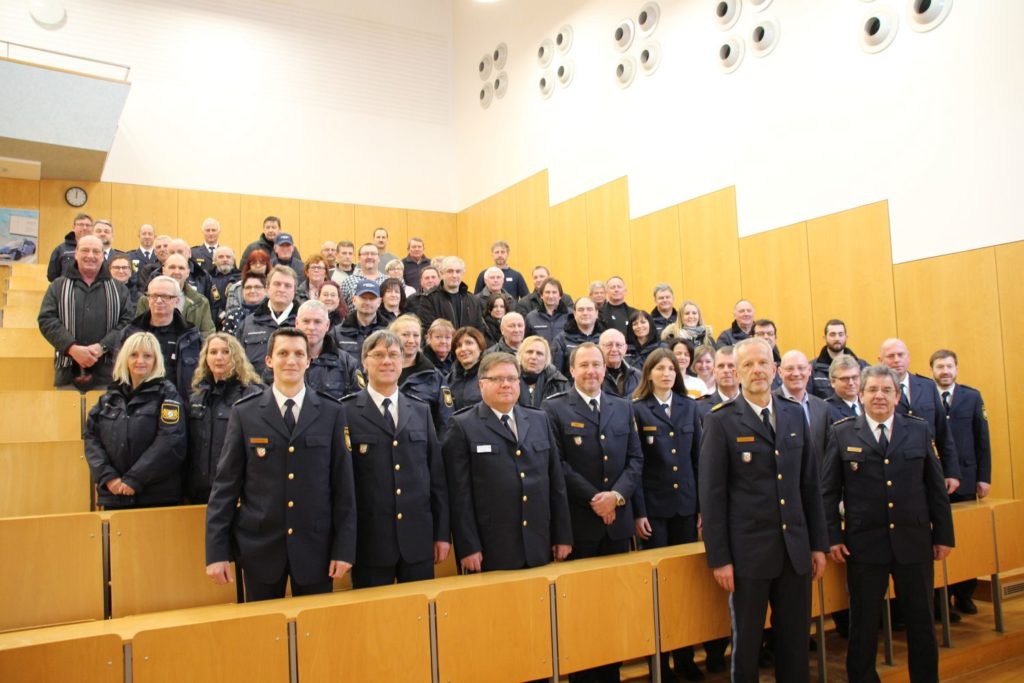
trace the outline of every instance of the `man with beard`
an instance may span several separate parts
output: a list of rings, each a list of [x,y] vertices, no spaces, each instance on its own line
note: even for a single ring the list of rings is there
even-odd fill
[[[211,294],[211,314],[218,329],[222,328],[226,310],[226,293],[228,286],[239,280],[242,275],[235,265],[234,252],[229,246],[217,246],[213,253],[213,268],[210,272],[212,281]]]
[[[834,360],[840,356],[845,355],[850,357],[857,361],[859,368],[863,369],[868,364],[864,361],[859,359],[856,355],[847,345],[847,330],[844,322],[839,319],[831,319],[825,325],[823,338],[825,343],[820,352],[818,357],[814,360],[812,368],[812,382],[809,388],[812,394],[824,399],[829,398],[833,393],[832,378],[830,374],[830,368]]]

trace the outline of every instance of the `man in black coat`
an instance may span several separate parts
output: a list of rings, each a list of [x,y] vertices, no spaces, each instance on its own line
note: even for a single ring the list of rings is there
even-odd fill
[[[879,355],[879,362],[887,366],[896,373],[898,380],[898,400],[895,411],[901,414],[921,417],[930,425],[945,475],[947,492],[951,494],[959,488],[961,475],[959,460],[952,435],[945,419],[945,414],[938,391],[931,379],[909,372],[910,354],[908,347],[901,339],[891,338],[883,341]]]
[[[570,369],[573,379],[572,389],[545,400],[542,406],[553,426],[569,498],[574,544],[572,559],[627,553],[634,531],[633,505],[628,505],[641,482],[643,460],[631,402],[601,389],[606,371],[605,358],[600,347],[584,342],[570,355]],[[569,675],[572,682],[618,680],[620,664],[614,663]],[[604,334],[619,334],[615,329]]]
[[[429,405],[398,390],[398,380],[402,367],[401,340],[391,332],[380,330],[370,335],[364,344],[362,358],[367,374],[367,387],[344,398],[352,449],[358,519],[357,560],[352,573],[353,587],[358,588],[434,578],[434,565],[446,560],[450,547],[449,501],[443,460]]]
[[[553,431],[545,412],[516,405],[519,394],[519,371],[514,357],[503,353],[492,353],[480,360],[479,374],[482,402],[459,411],[452,419],[442,441],[447,471],[451,505],[451,521],[456,553],[463,570],[468,572],[526,568],[566,559],[572,551],[572,533],[565,485]]]
[[[933,613],[934,562],[946,558],[954,544],[953,523],[941,465],[926,421],[895,412],[900,393],[897,374],[882,364],[863,370],[861,396],[866,414],[836,422],[830,430],[824,465],[823,488],[832,560],[847,564],[847,583],[850,596],[850,628],[846,667],[850,682],[879,680],[875,667],[879,622],[891,573],[907,629],[910,681],[938,681],[938,652]],[[839,508],[841,502],[845,511],[845,530]]]
[[[734,348],[742,392],[735,400],[718,405],[705,417],[699,468],[699,487],[707,560],[719,585],[729,592],[733,626],[732,655],[733,681],[758,681],[758,661],[767,606],[771,604],[771,625],[775,633],[775,676],[778,681],[808,682],[807,634],[809,630],[811,582],[823,574],[828,543],[822,507],[818,462],[814,454],[806,419],[799,405],[770,393],[775,366],[769,343],[757,338],[742,341]]]
[[[465,262],[458,257],[450,256],[444,259],[441,268],[442,283],[425,294],[419,305],[419,315],[425,332],[436,318],[448,319],[456,329],[466,326],[474,327],[484,332],[483,312],[478,300],[470,291],[462,280],[465,272]]]
[[[76,260],[75,254],[78,240],[85,235],[91,235],[93,230],[93,220],[88,214],[80,213],[74,217],[72,230],[66,234],[63,242],[54,248],[48,261],[47,276],[48,281],[52,282],[65,273],[67,268],[71,266]]]
[[[247,601],[281,598],[290,577],[292,596],[331,592],[333,579],[345,575],[356,559],[356,513],[351,454],[347,444],[347,426],[343,407],[328,395],[306,390],[303,377],[309,363],[307,338],[295,328],[280,328],[270,336],[266,362],[274,371],[274,383],[261,393],[241,400],[232,408],[225,443],[207,510],[206,551],[207,573],[218,585],[234,580],[229,561],[235,559],[242,570]]]
[[[977,389],[957,382],[958,376],[958,359],[956,353],[947,349],[941,349],[931,355],[930,364],[948,424],[954,440],[961,467],[961,485],[950,497],[951,502],[975,500],[986,497],[990,490],[992,469],[991,464],[991,447],[987,416],[982,396]],[[977,614],[977,609],[973,601],[973,595],[978,579],[970,579],[950,586],[950,592],[958,611],[967,614]]]

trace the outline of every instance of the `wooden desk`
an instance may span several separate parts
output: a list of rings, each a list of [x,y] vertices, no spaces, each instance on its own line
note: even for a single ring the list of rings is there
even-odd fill
[[[997,573],[993,514],[992,508],[972,502],[965,502],[952,505],[955,539],[956,546],[945,561],[946,583],[951,584],[982,576],[988,576]],[[1020,534],[1019,527],[1016,535]]]
[[[0,547],[6,549],[7,557],[0,565],[0,630],[19,629],[104,618],[103,558],[101,520],[95,513],[0,519]]]
[[[0,650],[0,679],[8,683],[34,683],[54,681],[74,681],[78,683],[122,683],[124,679],[123,647],[121,638],[113,634],[101,634],[86,637],[32,645],[20,648]]]
[[[38,329],[38,323],[37,319],[39,312],[39,307],[23,306],[8,306],[3,309],[3,328],[34,328]]]
[[[77,440],[62,442],[0,444],[0,517],[12,517],[82,512],[90,512],[91,482],[89,467],[84,457],[84,441]]]
[[[732,630],[728,606],[728,593],[717,584],[708,566],[702,543],[693,543],[677,547],[683,552],[657,560],[659,620],[661,647],[663,652],[729,635]]]
[[[81,397],[77,391],[57,390],[50,389],[45,391],[0,391],[0,443],[30,443],[80,440],[82,436]]]

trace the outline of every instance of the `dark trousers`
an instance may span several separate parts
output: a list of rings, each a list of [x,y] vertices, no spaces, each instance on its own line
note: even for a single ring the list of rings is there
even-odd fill
[[[908,645],[908,665],[911,683],[938,682],[938,645],[935,633],[933,602],[934,565],[932,561],[902,565],[894,562],[889,564],[866,564],[847,560],[847,581],[850,598],[850,629],[846,664],[849,683],[871,683],[880,681],[875,666],[880,621],[890,573],[893,578],[896,594],[899,599],[906,628]]]
[[[629,551],[630,539],[620,540],[612,540],[605,534],[600,539],[574,543],[572,552],[568,560],[625,553]],[[620,679],[619,670],[622,663],[613,663],[569,674],[569,683],[617,683]]]
[[[250,579],[243,568],[243,577],[246,602],[251,602],[281,598],[285,596],[286,585],[290,578],[292,596],[298,596],[329,593],[333,591],[333,582],[329,578],[325,581],[306,585],[296,583],[290,571],[290,566],[286,564],[285,571],[279,579],[269,583],[258,582]]]
[[[665,518],[648,517],[652,532],[650,538],[639,543],[643,549],[658,548],[672,545],[690,543],[698,540],[696,515]],[[692,662],[694,658],[694,650],[692,646],[686,646],[669,652],[662,652],[661,657],[661,667],[663,679],[669,668],[669,661],[670,655],[674,659],[677,670],[683,661]]]
[[[809,682],[808,644],[811,604],[811,582],[809,573],[797,574],[787,559],[779,576],[769,579],[758,579],[735,576],[735,592],[730,595],[729,601],[733,627],[732,650],[732,682],[737,683],[755,683],[759,680],[758,661],[762,643],[767,605],[771,604],[771,626],[775,634],[775,680],[796,683]]]
[[[397,564],[388,566],[367,566],[357,562],[352,569],[352,584],[354,589],[363,588],[401,583],[434,579],[434,568],[432,559],[415,563],[408,563],[400,558]]]

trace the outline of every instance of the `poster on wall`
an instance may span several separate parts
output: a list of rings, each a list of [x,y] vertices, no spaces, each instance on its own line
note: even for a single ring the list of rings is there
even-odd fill
[[[38,211],[30,210],[0,208],[0,264],[19,263],[37,263],[38,231]]]

